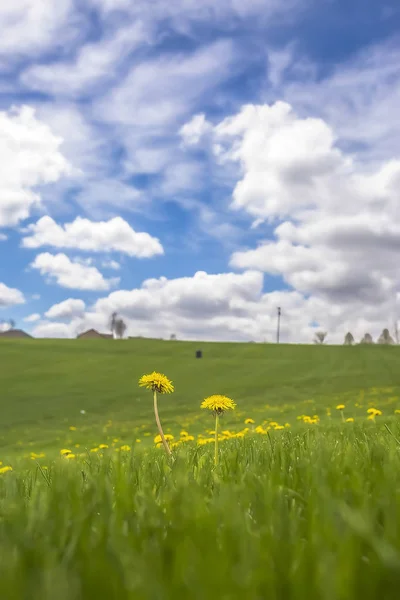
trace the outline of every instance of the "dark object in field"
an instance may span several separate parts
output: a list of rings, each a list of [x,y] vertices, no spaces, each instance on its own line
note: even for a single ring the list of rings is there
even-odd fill
[[[202,358],[202,352],[201,350],[197,350],[196,353],[196,358]]]

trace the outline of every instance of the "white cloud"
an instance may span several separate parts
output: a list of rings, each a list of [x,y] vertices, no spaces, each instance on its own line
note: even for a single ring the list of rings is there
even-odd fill
[[[140,63],[134,67],[123,81],[99,101],[95,109],[97,115],[108,121],[129,125],[155,133],[168,127],[173,131],[177,122],[186,115],[205,93],[210,94],[234,69],[234,56],[232,43],[228,40],[223,40],[202,48],[191,54],[174,54]]]
[[[36,118],[34,110],[26,105],[20,108],[14,108],[7,112],[0,112],[0,226],[12,226],[29,216],[32,209],[40,207],[41,201],[39,193],[35,190],[36,186],[53,182],[70,172],[70,167],[60,151],[61,139],[55,136],[47,126]]]
[[[72,9],[74,4],[73,0],[14,0],[10,2],[0,2],[0,55],[6,55],[9,61],[25,55],[37,55],[51,46],[59,48],[79,39],[81,34],[79,28],[83,24],[77,13],[73,14]]]
[[[298,112],[303,115],[311,114],[321,117],[334,127],[342,143],[351,148],[356,145],[358,155],[360,159],[378,163],[398,155],[398,140],[400,133],[400,117],[398,109],[400,101],[400,72],[398,67],[400,60],[400,49],[397,37],[375,45],[365,47],[345,63],[338,64],[334,70],[325,77],[319,77],[315,65],[292,56],[293,69],[301,70],[301,77],[295,77],[293,82],[284,82],[276,92],[295,107]]]
[[[7,236],[7,235],[0,233],[0,241],[6,241],[8,239]]]
[[[234,252],[230,264],[237,268],[262,270],[273,275],[280,275],[293,288],[305,294],[313,294],[340,305],[355,303],[371,304],[390,302],[392,315],[396,309],[396,294],[400,287],[400,278],[395,267],[397,254],[400,247],[400,215],[399,208],[400,160],[392,160],[382,164],[377,168],[367,168],[357,163],[354,158],[338,148],[337,139],[331,127],[321,119],[299,118],[287,103],[278,102],[273,105],[246,106],[235,116],[225,119],[214,128],[214,140],[220,145],[217,161],[240,164],[239,179],[234,188],[232,208],[243,210],[259,221],[287,219],[275,228],[276,240],[267,240],[257,248]]]
[[[139,20],[130,25],[125,26],[98,42],[87,44],[81,47],[74,61],[64,62],[59,61],[51,64],[39,65],[34,65],[24,72],[21,78],[22,82],[32,88],[42,92],[46,91],[57,96],[75,96],[86,91],[94,92],[94,86],[113,80],[117,74],[117,67],[135,48],[150,41],[149,33]]]
[[[44,338],[68,338],[77,337],[74,334],[74,326],[70,324],[54,322],[43,321],[36,325],[32,332],[33,337]]]
[[[38,313],[34,313],[28,316],[23,319],[25,323],[26,322],[31,323],[39,321],[41,319],[41,315]]]
[[[50,246],[58,248],[71,248],[94,252],[107,252],[114,251],[141,258],[146,258],[156,255],[163,254],[163,249],[158,239],[151,236],[147,233],[134,231],[126,221],[120,217],[116,217],[107,221],[93,222],[78,216],[74,221],[63,226],[58,225],[51,217],[44,216],[36,224],[32,224],[25,229],[32,236],[23,238],[22,245],[27,248],[37,248],[43,246]]]
[[[212,131],[212,125],[206,120],[205,115],[203,113],[192,116],[194,117],[191,120],[183,125],[179,131],[185,145],[189,146],[193,145],[197,145],[204,137],[208,133]]]
[[[75,337],[78,332],[92,327],[100,331],[107,331],[111,313],[116,310],[124,319],[128,326],[127,335],[169,338],[173,332],[178,338],[190,340],[275,341],[277,320],[277,306],[282,307],[281,330],[281,342],[311,343],[316,330],[323,328],[329,332],[328,343],[342,343],[346,332],[350,329],[358,341],[367,330],[376,338],[385,326],[391,327],[390,313],[391,305],[389,299],[383,299],[382,303],[367,304],[357,299],[351,304],[336,304],[317,296],[307,297],[298,291],[285,290],[263,293],[263,274],[254,270],[241,273],[222,273],[214,275],[198,271],[194,276],[169,280],[165,278],[146,280],[139,289],[116,291],[99,300],[84,315],[72,318],[70,323],[39,323],[34,332],[37,336]]]
[[[31,264],[31,267],[39,270],[42,275],[49,277],[50,281],[54,279],[59,286],[72,289],[91,290],[107,290],[114,285],[118,283],[119,279],[117,278],[105,280],[96,267],[82,265],[81,263],[72,261],[64,254],[60,253],[55,255],[48,253],[40,253]]]
[[[0,308],[2,308],[19,304],[22,304],[26,301],[23,294],[19,289],[11,288],[4,284],[5,283],[0,282]]]
[[[49,319],[71,319],[74,317],[82,316],[85,311],[85,302],[80,299],[76,299],[70,298],[62,302],[54,305],[45,313],[45,317]]]
[[[102,262],[102,267],[106,269],[119,270],[121,269],[121,266],[117,261],[113,260],[106,260]]]

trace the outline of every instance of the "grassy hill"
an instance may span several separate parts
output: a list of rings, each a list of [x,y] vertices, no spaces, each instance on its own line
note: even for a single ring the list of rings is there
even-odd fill
[[[115,439],[128,443],[140,439],[142,444],[151,443],[155,430],[150,393],[138,387],[137,382],[142,374],[156,370],[163,372],[174,381],[175,393],[160,399],[160,414],[166,429],[176,435],[183,428],[194,434],[212,427],[210,416],[200,411],[199,406],[204,397],[216,393],[226,394],[237,401],[238,410],[225,418],[224,427],[240,429],[246,416],[253,418],[257,424],[269,419],[295,425],[300,414],[319,415],[321,420],[328,419],[327,408],[331,407],[333,419],[341,418],[335,407],[338,402],[346,403],[346,416],[365,419],[367,406],[374,405],[390,416],[400,405],[400,347],[370,346],[341,347],[333,346],[179,342],[143,339],[121,341],[105,340],[10,340],[2,339],[0,345],[0,458],[30,451],[45,451],[77,443],[83,447]],[[203,350],[203,359],[195,359],[196,349]]]

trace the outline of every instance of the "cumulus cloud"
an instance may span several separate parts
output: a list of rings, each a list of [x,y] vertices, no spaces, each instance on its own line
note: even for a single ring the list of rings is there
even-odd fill
[[[54,135],[47,125],[38,120],[33,109],[26,106],[19,108],[13,108],[7,112],[0,112],[0,226],[13,226],[29,216],[32,209],[40,206],[41,200],[39,193],[35,190],[37,186],[54,182],[70,172],[70,166],[60,151],[62,140]]]
[[[332,128],[320,118],[300,118],[288,103],[277,102],[272,105],[247,105],[237,114],[224,120],[215,126],[213,132],[214,146],[218,149],[216,159],[220,164],[239,164],[239,179],[234,185],[232,208],[243,211],[256,219],[255,224],[260,225],[263,221],[279,223],[274,230],[274,239],[267,239],[256,248],[237,251],[232,255],[230,265],[236,268],[257,269],[270,274],[281,276],[291,287],[305,294],[317,294],[332,302],[345,303],[360,301],[371,304],[390,299],[394,312],[396,295],[400,282],[395,265],[400,242],[400,213],[399,206],[400,160],[390,160],[372,169],[358,164],[353,157],[338,147],[338,140]]]
[[[23,294],[20,290],[13,288],[8,287],[5,283],[0,282],[0,308],[21,304],[25,303],[25,298]]]
[[[382,323],[382,314],[390,316],[391,305],[387,298],[382,303],[365,305],[363,301],[356,299],[351,303],[336,304],[316,295],[307,296],[296,290],[282,290],[263,293],[263,273],[255,271],[246,271],[242,273],[232,273],[208,274],[200,271],[192,277],[185,277],[169,280],[164,277],[144,281],[140,288],[113,292],[99,300],[82,315],[72,317],[69,323],[59,321],[54,323],[44,322],[38,324],[34,334],[40,337],[75,337],[79,332],[92,327],[100,331],[107,331],[111,313],[116,311],[123,317],[128,326],[127,334],[133,336],[161,337],[167,340],[173,332],[179,339],[194,340],[249,341],[275,341],[277,320],[277,306],[282,308],[281,327],[281,342],[310,343],[316,330],[323,328],[329,332],[329,343],[343,343],[345,333],[350,329],[358,341],[368,330],[376,339],[384,326],[391,326],[391,322]]]
[[[145,232],[136,232],[122,217],[116,217],[107,221],[94,222],[84,218],[78,217],[71,223],[67,223],[63,226],[58,225],[51,217],[45,216],[38,220],[36,224],[29,225],[26,229],[31,235],[22,239],[22,245],[27,248],[36,248],[44,246],[50,246],[60,248],[71,248],[94,252],[119,252],[140,258],[147,258],[164,253],[163,248],[158,239],[151,236]]]
[[[34,313],[30,315],[29,315],[23,319],[25,323],[26,322],[31,323],[39,321],[41,319],[41,315],[38,313]]]
[[[72,261],[69,257],[64,254],[60,253],[53,255],[49,253],[40,253],[31,264],[31,268],[39,270],[40,274],[48,277],[50,281],[55,281],[59,286],[72,289],[91,290],[95,291],[102,290],[107,290],[118,283],[119,279],[117,278],[106,280],[96,267],[91,266],[87,266],[76,261]]]
[[[62,302],[54,305],[45,313],[45,317],[49,319],[71,319],[74,317],[83,316],[85,309],[85,302],[80,299],[76,299],[70,298]]]

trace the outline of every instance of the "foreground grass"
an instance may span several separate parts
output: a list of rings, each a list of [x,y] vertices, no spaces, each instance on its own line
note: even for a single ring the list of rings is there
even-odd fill
[[[214,470],[211,446],[178,448],[175,462],[169,463],[161,450],[120,455],[117,460],[93,455],[72,462],[61,458],[44,471],[31,462],[31,468],[5,473],[0,479],[0,597],[15,600],[148,599],[152,600],[186,598],[202,600],[221,599],[305,599],[310,600],[397,599],[400,582],[400,493],[399,442],[400,432],[396,422],[390,422],[391,436],[381,423],[371,423],[310,427],[301,433],[288,430],[224,442],[221,446],[221,464]]]
[[[175,385],[173,397],[160,399],[160,414],[166,432],[177,436],[182,428],[195,436],[212,428],[211,419],[198,408],[203,398],[216,393],[226,394],[237,402],[239,409],[224,419],[225,429],[239,430],[247,417],[253,418],[258,426],[268,419],[293,426],[299,414],[318,415],[321,421],[327,420],[327,409],[331,408],[331,419],[341,419],[334,406],[339,403],[346,403],[346,416],[365,421],[367,408],[373,406],[382,410],[385,417],[400,409],[400,347],[370,346],[347,347],[300,345],[283,345],[176,342],[143,339],[120,341],[104,340],[12,340],[0,339],[0,459],[3,463],[31,452],[51,456],[64,447],[92,448],[101,444],[134,444],[138,438],[141,445],[152,445],[155,431],[150,394],[136,385],[140,376],[154,370],[165,372]],[[195,349],[203,349],[203,359],[195,360]]]

